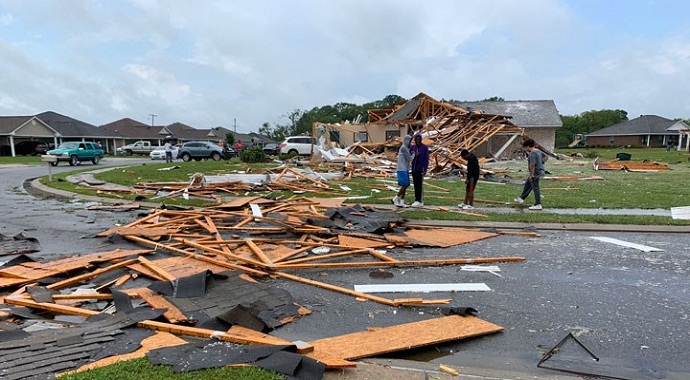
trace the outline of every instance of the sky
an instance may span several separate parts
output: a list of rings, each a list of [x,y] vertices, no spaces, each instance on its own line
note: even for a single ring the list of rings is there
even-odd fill
[[[362,104],[394,95],[410,98],[422,92],[437,99],[472,101],[497,96],[509,100],[553,100],[561,115],[577,115],[590,110],[623,109],[631,120],[643,114],[690,120],[690,29],[687,22],[690,6],[687,0],[411,0],[201,0],[0,0],[0,116],[27,116],[51,110],[97,126],[128,118],[148,124],[167,125],[178,122],[202,129],[221,126],[241,132],[256,132],[263,123],[288,124],[287,113],[344,102]]]

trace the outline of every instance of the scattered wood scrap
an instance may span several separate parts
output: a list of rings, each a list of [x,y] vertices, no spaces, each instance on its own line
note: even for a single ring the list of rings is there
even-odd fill
[[[655,172],[672,170],[667,164],[665,164],[654,162],[645,162],[623,161],[617,159],[606,162],[599,162],[597,158],[593,162],[593,166],[594,170],[620,170],[632,172]]]

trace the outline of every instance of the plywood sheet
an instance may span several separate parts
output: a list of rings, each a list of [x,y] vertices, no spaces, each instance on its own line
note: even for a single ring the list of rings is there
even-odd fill
[[[153,261],[157,266],[163,269],[177,278],[189,276],[204,271],[209,270],[215,273],[223,272],[228,270],[228,268],[215,265],[211,263],[199,260],[189,257],[172,257]],[[135,265],[131,268],[135,269]]]
[[[343,206],[343,198],[315,198],[311,197],[313,198],[305,198],[308,200],[315,203],[318,203],[320,206],[328,208],[338,208]]]
[[[463,244],[488,238],[498,236],[498,234],[469,229],[451,228],[442,228],[438,229],[427,229],[423,230],[417,229],[413,229],[405,231],[404,235],[413,240],[410,242],[424,245],[442,247],[448,247]]]
[[[366,239],[345,235],[339,235],[338,238],[339,244],[342,245],[353,248],[372,248],[385,247],[390,245],[390,243],[386,241],[384,242],[371,239]]]
[[[306,356],[319,360],[320,356],[347,360],[353,360],[366,357],[370,357],[424,346],[495,333],[503,330],[502,327],[475,317],[452,315],[433,319],[349,334],[308,342],[314,347],[314,351]]]

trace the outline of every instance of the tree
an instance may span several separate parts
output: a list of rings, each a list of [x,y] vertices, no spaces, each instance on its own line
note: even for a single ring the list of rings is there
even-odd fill
[[[575,135],[580,134],[584,135],[628,120],[627,112],[623,110],[618,109],[616,110],[597,110],[587,111],[575,116],[561,116],[564,125],[556,131],[556,147],[565,147],[572,142]]]
[[[494,96],[493,97],[487,98],[481,101],[504,101],[506,100],[502,97]]]
[[[235,137],[233,133],[228,132],[225,137],[226,143],[229,146],[234,146],[235,141]]]

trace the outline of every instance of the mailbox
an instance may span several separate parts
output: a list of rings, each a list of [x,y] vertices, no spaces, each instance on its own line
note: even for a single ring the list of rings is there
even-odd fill
[[[53,155],[41,155],[41,161],[44,162],[53,163],[57,162],[57,156]]]

